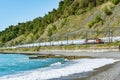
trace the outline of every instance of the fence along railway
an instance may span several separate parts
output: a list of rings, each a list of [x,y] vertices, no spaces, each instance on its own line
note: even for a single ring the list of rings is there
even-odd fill
[[[72,45],[76,45],[91,44],[97,44],[106,43],[120,41],[120,27],[114,27],[116,28],[108,27],[107,29],[103,31],[95,30],[87,30],[89,29],[75,31],[67,34],[62,37],[58,36],[59,37],[50,37],[53,39],[50,39],[51,41],[42,42],[40,41],[36,43],[32,42],[34,43],[28,44],[24,44],[15,46],[5,47],[1,47],[4,48],[9,48],[7,49],[12,48],[24,48],[35,47],[50,46],[57,46]],[[80,36],[82,35],[78,33],[80,32],[81,32],[85,33],[81,36],[85,36],[84,37],[83,39],[79,38],[80,39],[74,39],[74,36]],[[63,38],[63,40],[56,40],[59,38]]]

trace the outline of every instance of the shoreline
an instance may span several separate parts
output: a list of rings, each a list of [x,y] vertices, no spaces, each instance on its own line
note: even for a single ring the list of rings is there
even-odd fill
[[[101,76],[98,76],[100,73],[103,73],[104,71],[106,71],[112,68],[111,67],[113,67],[115,64],[120,63],[120,62],[115,62],[115,63],[109,64],[95,69],[94,71],[91,71],[91,72],[83,72],[83,73],[77,73],[77,74],[73,74],[73,75],[65,76],[65,77],[61,77],[61,78],[50,79],[50,80],[101,80]],[[96,79],[94,77],[97,76],[97,78],[99,77],[99,79]],[[110,79],[107,78],[107,79],[104,80],[110,80]],[[94,79],[93,79],[94,78]],[[102,80],[103,80],[103,79]],[[112,80],[112,79],[111,80]]]
[[[119,74],[120,76],[120,68],[119,70],[120,65],[120,61],[114,63],[113,64],[107,65],[98,69],[98,71],[92,73],[94,74],[86,78],[83,79],[86,80],[119,80],[120,78]]]
[[[120,61],[119,61],[117,62],[116,62],[112,64],[104,66],[94,70],[93,72],[88,73],[88,76],[83,78],[79,78],[79,75],[81,74],[72,74],[78,77],[75,78],[71,80],[118,80],[120,79],[119,75],[120,77],[120,67],[119,69],[120,65]],[[21,52],[23,53],[19,52],[20,53],[15,52],[14,54],[21,54],[19,53],[24,54],[31,54],[29,55],[34,54],[36,55],[37,53],[38,55],[45,54],[45,55],[50,54],[58,55],[71,56],[88,56],[96,58],[107,58],[120,59],[120,52],[116,51],[112,51],[96,52],[89,52],[76,50],[72,51],[68,50],[70,51],[66,50],[68,51],[64,50],[66,51],[60,50],[62,51],[55,50],[57,51],[52,51],[46,50],[48,51],[33,52]],[[68,77],[69,79],[72,75],[70,76],[64,77],[61,79],[65,80],[63,79]],[[59,79],[52,79],[54,80],[58,80],[62,78],[57,78]],[[5,54],[9,53],[8,52],[4,52],[4,53]],[[3,52],[0,52],[1,53],[3,53]],[[11,53],[13,53],[12,51]]]

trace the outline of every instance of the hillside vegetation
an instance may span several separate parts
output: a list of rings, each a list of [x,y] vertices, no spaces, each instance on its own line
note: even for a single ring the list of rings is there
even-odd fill
[[[18,23],[18,25],[12,25],[7,28],[3,31],[0,32],[0,46],[11,46],[15,45],[31,43],[36,42],[48,41],[53,40],[62,40],[69,34],[70,36],[70,34],[74,35],[69,37],[72,39],[85,38],[86,32],[85,30],[107,30],[108,26],[109,27],[113,29],[115,27],[120,27],[120,0],[63,0],[59,2],[59,7],[56,9],[54,9],[43,17],[38,17],[33,20],[34,21],[29,21],[22,23]],[[107,36],[98,32],[96,33],[93,34],[95,35],[89,34],[89,36],[92,35],[92,37],[102,36],[100,37]],[[119,31],[119,29],[115,29],[115,33],[114,31],[112,32],[115,36],[116,35],[120,34]]]

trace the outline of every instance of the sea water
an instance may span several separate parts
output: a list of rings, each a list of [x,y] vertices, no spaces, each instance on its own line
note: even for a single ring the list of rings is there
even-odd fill
[[[67,60],[63,58],[53,58],[37,59],[29,59],[29,57],[25,55],[15,54],[0,54],[0,80],[44,80],[49,79],[58,78],[71,75],[73,74],[87,72],[92,71],[96,68],[102,67],[102,66],[113,63],[117,61],[119,60],[109,59],[87,59],[89,58],[84,59],[72,60]]]
[[[15,54],[0,54],[0,76],[9,75],[10,74],[14,74],[24,71],[33,70],[39,68],[43,68],[51,66],[49,65],[54,65],[54,63],[57,64],[58,63],[62,64],[66,61],[62,58],[55,58],[41,59],[29,59],[29,57],[25,55]]]

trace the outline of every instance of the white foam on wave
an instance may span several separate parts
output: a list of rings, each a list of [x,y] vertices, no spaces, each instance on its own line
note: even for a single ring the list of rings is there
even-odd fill
[[[57,66],[61,65],[61,62],[57,62],[50,65],[51,66]]]
[[[55,78],[60,78],[62,76],[67,76],[72,74],[85,72],[92,71],[96,68],[98,68],[104,66],[108,64],[114,63],[115,62],[119,60],[109,59],[81,59],[77,60],[74,60],[72,61],[76,63],[72,64],[71,64],[67,66],[65,66],[58,68],[42,69],[43,70],[39,69],[32,71],[26,72],[19,74],[8,76],[1,77],[0,80],[43,80]]]

